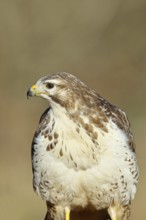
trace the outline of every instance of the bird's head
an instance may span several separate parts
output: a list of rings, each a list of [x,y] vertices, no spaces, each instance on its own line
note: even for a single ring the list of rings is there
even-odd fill
[[[36,96],[41,97],[49,101],[50,106],[54,107],[54,106],[58,105],[58,104],[67,109],[72,108],[75,106],[75,102],[79,101],[81,94],[82,96],[83,87],[86,87],[84,83],[83,83],[78,79],[74,76],[68,73],[62,72],[61,73],[57,73],[43,77],[40,79],[32,86],[30,88],[27,92],[27,97],[29,97]]]
[[[58,87],[59,82],[52,77],[50,76],[46,76],[41,78],[35,83],[35,84],[31,86],[27,92],[27,98],[35,96],[45,98],[43,99],[50,100],[53,94],[54,97],[56,93],[57,93]]]

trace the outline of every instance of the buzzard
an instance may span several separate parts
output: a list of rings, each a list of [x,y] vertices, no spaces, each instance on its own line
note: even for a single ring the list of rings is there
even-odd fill
[[[64,220],[62,219],[70,220],[70,210],[85,210],[83,209],[98,210],[107,209],[112,220],[129,220],[130,212],[130,207],[131,201],[135,196],[138,179],[138,170],[134,144],[129,122],[124,111],[111,104],[97,93],[82,82],[73,75],[63,72],[53,74],[43,77],[36,82],[27,92],[27,97],[35,96],[42,97],[48,101],[49,106],[42,115],[37,129],[32,142],[32,157],[33,185],[35,192],[45,200],[47,205],[47,213],[45,219]]]

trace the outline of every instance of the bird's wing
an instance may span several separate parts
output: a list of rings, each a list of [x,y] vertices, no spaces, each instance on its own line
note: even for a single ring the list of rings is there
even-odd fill
[[[122,129],[124,130],[128,137],[129,141],[129,145],[132,150],[135,151],[135,146],[133,136],[131,130],[130,123],[127,117],[125,112],[120,109],[116,108],[116,112],[117,112],[116,116],[113,116],[113,120],[115,120],[116,124]]]
[[[129,145],[132,150],[135,151],[135,146],[134,142],[133,137],[130,126],[130,123],[127,117],[125,112],[119,108],[111,104],[107,101],[101,97],[98,97],[98,100],[100,100],[100,106],[101,106],[100,110],[104,113],[107,118],[111,117],[112,121],[121,129],[124,131],[127,136],[129,140]]]
[[[39,125],[37,129],[34,134],[32,141],[31,148],[31,156],[33,159],[34,151],[34,145],[37,144],[36,139],[42,130],[45,120],[46,122],[45,118],[46,120],[46,116],[49,112],[50,111],[50,107],[48,107],[43,113],[40,118],[39,123]]]

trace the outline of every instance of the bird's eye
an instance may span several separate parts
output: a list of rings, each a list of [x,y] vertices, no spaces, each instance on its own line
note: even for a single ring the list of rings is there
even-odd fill
[[[52,83],[47,83],[46,86],[48,89],[52,89],[54,86],[54,84]]]

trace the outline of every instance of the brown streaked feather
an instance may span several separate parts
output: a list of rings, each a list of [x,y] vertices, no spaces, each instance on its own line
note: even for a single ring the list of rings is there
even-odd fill
[[[114,212],[118,219],[123,219],[128,220],[130,212],[129,204],[134,197],[138,180],[138,171],[132,134],[130,128],[130,124],[124,111],[111,104],[105,99],[74,76],[67,73],[59,73],[44,77],[37,81],[34,92],[31,88],[31,95],[38,96],[46,99],[49,103],[50,107],[42,114],[37,131],[36,130],[32,144],[32,150],[33,182],[35,191],[47,202],[47,212],[45,220],[64,220],[64,215],[65,207],[70,208],[72,210],[78,210],[78,207],[84,209],[89,208],[93,208],[94,210],[107,209],[111,219],[114,219]],[[49,84],[54,85],[49,89]]]

